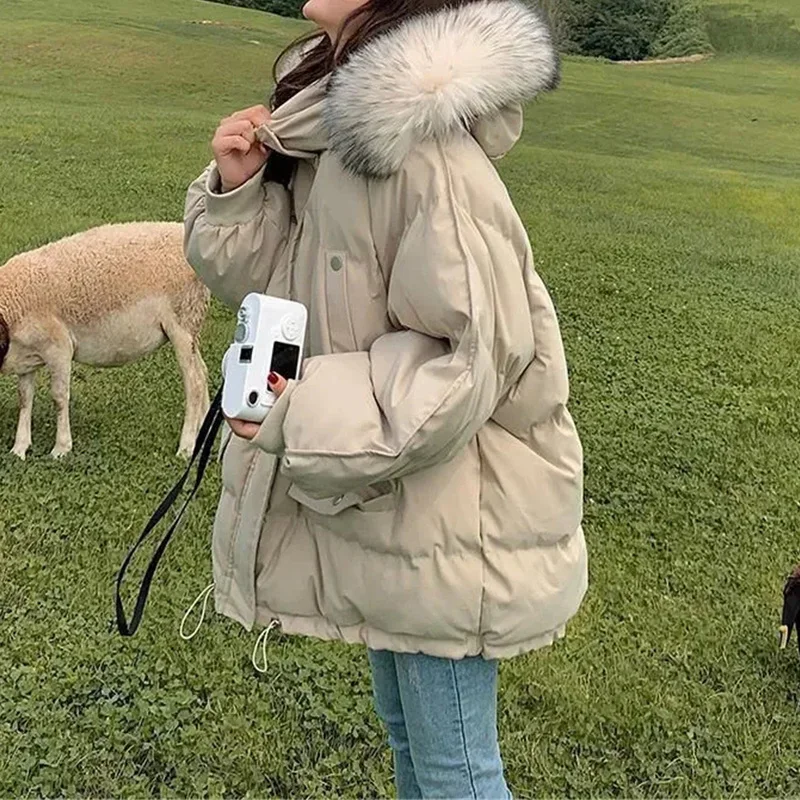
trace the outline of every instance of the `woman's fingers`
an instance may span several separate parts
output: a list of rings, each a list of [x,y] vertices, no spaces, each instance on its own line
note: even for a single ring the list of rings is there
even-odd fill
[[[242,120],[246,120],[250,122],[253,127],[257,127],[268,122],[271,118],[271,114],[268,108],[263,105],[257,105],[252,107],[235,112],[229,119]]]
[[[253,439],[259,430],[260,424],[238,419],[231,419],[226,417],[226,421],[235,435],[241,438],[249,440]]]
[[[225,417],[227,423],[231,428],[235,435],[248,440],[253,439],[260,429],[260,423],[251,422],[239,419]],[[277,373],[271,372],[268,377],[268,382],[269,388],[276,396],[280,396],[286,388],[288,381]]]
[[[245,137],[238,135],[232,136],[226,136],[216,137],[212,144],[212,150],[217,155],[223,155],[234,151],[238,151],[246,154],[251,151],[252,145]]]
[[[238,135],[242,136],[251,142],[255,141],[255,130],[253,126],[248,120],[238,119],[233,119],[221,122],[217,130],[217,135],[223,136]]]
[[[270,390],[277,396],[281,396],[287,385],[287,380],[283,377],[274,372],[270,372],[268,378],[268,383]]]
[[[256,140],[254,128],[245,120],[222,122],[212,139],[212,148],[215,153],[224,154],[235,150],[245,153],[249,151]]]

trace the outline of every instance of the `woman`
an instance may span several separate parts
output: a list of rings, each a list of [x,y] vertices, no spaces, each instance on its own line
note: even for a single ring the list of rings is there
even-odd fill
[[[492,161],[510,150],[522,130],[521,104],[558,83],[558,60],[545,25],[529,7],[512,0],[310,0],[303,10],[322,30],[279,58],[272,111],[256,106],[222,120],[211,145],[216,159],[189,189],[186,210],[186,256],[214,293],[234,308],[252,290],[301,301],[309,309],[308,356],[299,382],[270,375],[270,387],[280,397],[261,426],[232,419],[223,457],[223,489],[215,524],[213,552],[216,609],[250,627],[280,624],[284,631],[368,645],[377,705],[394,751],[398,794],[402,797],[508,797],[496,738],[497,660],[553,643],[578,608],[587,584],[586,552],[581,526],[582,452],[566,403],[568,391],[564,354],[553,305],[533,266],[529,241]]]

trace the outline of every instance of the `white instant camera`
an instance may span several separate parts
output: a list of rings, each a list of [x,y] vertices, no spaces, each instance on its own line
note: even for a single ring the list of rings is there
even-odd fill
[[[250,293],[244,299],[238,311],[234,340],[226,352],[222,366],[224,380],[222,410],[226,417],[261,423],[277,399],[269,388],[267,378],[271,371],[289,380],[299,378],[307,324],[307,310],[302,304],[257,293]]]

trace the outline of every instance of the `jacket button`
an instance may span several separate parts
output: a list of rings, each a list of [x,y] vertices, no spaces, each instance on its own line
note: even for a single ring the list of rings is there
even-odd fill
[[[343,266],[343,259],[339,256],[333,256],[330,261],[331,268],[335,273],[341,270]]]

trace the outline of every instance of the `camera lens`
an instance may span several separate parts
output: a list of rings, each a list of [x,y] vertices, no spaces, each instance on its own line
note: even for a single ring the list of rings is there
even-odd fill
[[[248,403],[250,406],[254,406],[258,403],[259,397],[259,393],[256,391],[251,391],[248,396]]]

